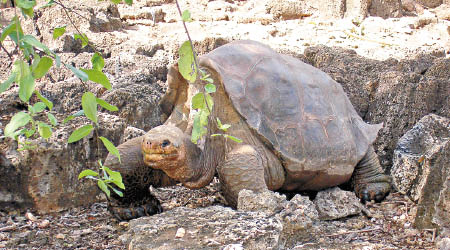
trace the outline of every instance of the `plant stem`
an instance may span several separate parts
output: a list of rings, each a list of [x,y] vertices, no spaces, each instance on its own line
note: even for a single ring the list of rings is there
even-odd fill
[[[182,14],[181,9],[179,5],[178,0],[175,0],[178,11],[180,16],[182,20],[183,25],[189,41],[193,55],[194,62],[196,70],[197,70],[196,81],[199,80],[199,76],[198,72],[200,71],[199,64],[197,59],[197,55],[194,49],[192,40],[191,38],[185,22],[182,17]],[[202,93],[204,94],[205,102],[207,108],[210,112],[210,114],[212,113],[212,109],[211,108],[206,100],[207,96],[206,97],[207,94],[204,89],[203,87],[202,89]],[[217,122],[209,116],[208,115],[208,120],[211,121],[217,126]]]
[[[73,10],[73,9],[65,7],[63,4],[57,1],[55,1],[53,2],[61,6],[62,7],[67,9],[71,12],[84,19],[88,21],[90,21],[89,18],[87,18]]]
[[[194,63],[198,72],[199,69],[199,65],[197,60],[197,56],[195,51],[193,45],[190,35],[187,28],[186,24],[183,19],[182,20],[182,22],[186,33],[189,41],[190,43],[191,49],[193,53]],[[178,0],[175,0],[176,4],[180,17],[182,18],[182,14],[181,9],[179,5]],[[199,76],[199,74],[197,74],[197,79],[195,80],[198,80]]]
[[[74,23],[67,10],[68,8],[61,3],[58,3],[63,9],[70,22],[75,29],[80,35],[82,40],[88,44],[94,51],[95,52],[100,54],[102,54],[98,52],[98,51],[93,44],[84,38],[83,34]],[[57,3],[56,1],[55,3]]]

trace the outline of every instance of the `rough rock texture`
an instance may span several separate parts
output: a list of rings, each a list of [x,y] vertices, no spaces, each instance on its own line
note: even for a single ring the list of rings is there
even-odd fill
[[[337,187],[333,187],[335,188],[325,190],[319,192],[314,200],[314,203],[319,214],[319,218],[322,220],[332,220],[342,218],[347,216],[359,214],[361,212],[362,206],[359,200],[353,192],[344,191]]]
[[[283,223],[283,230],[288,234],[298,233],[297,230],[305,230],[311,227],[313,223],[319,219],[319,214],[313,202],[307,197],[296,194],[285,206],[285,209],[278,214],[277,214]]]
[[[240,211],[259,211],[269,213],[275,213],[281,211],[285,207],[287,202],[285,196],[280,194],[276,192],[269,191],[265,192],[256,193],[250,190],[243,189],[239,192],[238,197],[238,202],[237,209]]]
[[[417,3],[422,4],[422,5],[427,7],[432,8],[436,7],[442,4],[443,2],[443,0],[415,0]]]
[[[236,211],[229,208],[218,206],[210,206],[212,207],[194,209],[179,207],[165,213],[156,215],[149,217],[145,217],[130,221],[130,230],[127,235],[124,235],[123,240],[128,242],[128,250],[161,249],[221,249],[226,246],[232,244],[241,244],[244,249],[278,249],[281,243],[279,240],[282,229],[282,223],[277,219],[264,213]],[[179,237],[176,238],[177,231],[183,231],[179,229],[184,228],[185,234],[179,233]]]
[[[450,235],[450,125],[450,119],[434,115],[428,115],[423,118],[398,141],[398,145],[394,154],[394,164],[392,170],[392,174],[396,188],[401,192],[409,195],[411,199],[418,203],[418,209],[415,221],[415,225],[420,228],[438,227],[442,231],[444,235]]]
[[[0,162],[2,170],[0,177],[0,182],[5,184],[0,186],[0,206],[4,209],[27,208],[32,207],[42,212],[59,211],[72,206],[86,205],[98,200],[98,188],[91,182],[78,182],[78,173],[87,168],[96,169],[95,163],[97,158],[106,156],[106,149],[100,148],[98,153],[95,149],[98,142],[92,134],[77,142],[70,144],[65,143],[71,132],[80,126],[88,123],[87,118],[77,118],[66,126],[54,131],[52,137],[47,141],[40,139],[32,140],[32,145],[36,145],[35,149],[17,152],[18,144],[8,138],[2,140],[0,146],[1,151]],[[100,133],[111,140],[117,136],[116,130],[123,130],[125,126],[124,121],[117,117],[106,114],[100,114],[99,119]],[[22,137],[19,141],[24,142]]]
[[[370,5],[369,10],[370,15],[374,16],[378,16],[383,18],[387,18],[398,17],[402,16],[402,13],[401,0],[372,0]]]

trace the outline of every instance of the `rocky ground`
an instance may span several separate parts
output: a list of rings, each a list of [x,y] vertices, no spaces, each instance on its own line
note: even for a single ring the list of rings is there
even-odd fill
[[[73,208],[63,212],[40,216],[31,211],[27,213],[0,213],[0,248],[11,249],[125,249],[127,239],[123,235],[128,231],[129,222],[119,222],[108,213],[106,202],[92,204],[88,207]],[[312,242],[299,242],[288,249],[436,249],[436,233],[433,229],[427,230],[416,230],[412,226],[416,206],[408,198],[398,193],[392,193],[384,202],[377,204],[372,203],[366,204],[367,213],[332,221],[322,222],[318,226],[322,231],[316,235],[318,241]],[[169,210],[179,207],[197,208],[223,204],[223,200],[218,189],[218,183],[216,181],[207,187],[193,191],[180,186],[152,190],[161,201],[164,209]],[[209,249],[216,249],[212,243]],[[191,231],[191,227],[184,230]],[[175,233],[172,239],[176,239]]]
[[[187,24],[199,53],[203,54],[229,41],[240,39],[251,39],[263,42],[280,52],[291,54],[325,71],[343,85],[356,109],[366,121],[374,123],[384,122],[385,126],[376,145],[384,167],[392,166],[392,154],[398,139],[426,114],[434,113],[448,118],[448,69],[450,54],[450,5],[431,7],[405,4],[404,9],[387,6],[384,10],[392,8],[391,19],[372,16],[363,19],[360,13],[339,18],[317,15],[317,11],[306,8],[296,12],[300,7],[293,1],[217,1],[197,0],[193,1],[180,1],[182,8],[191,10],[193,22]],[[100,118],[108,123],[103,132],[116,143],[123,142],[125,129],[129,125],[146,131],[159,123],[159,112],[155,106],[165,87],[167,66],[176,60],[178,46],[187,39],[172,0],[135,1],[132,7],[124,5],[113,6],[104,1],[61,1],[72,10],[71,15],[75,24],[106,57],[105,71],[112,83],[114,90],[102,96],[104,90],[88,85],[91,91],[120,107],[120,115],[102,113]],[[25,200],[41,210],[0,212],[0,249],[123,249],[127,247],[127,233],[131,224],[118,221],[108,214],[105,202],[67,209],[72,204],[84,204],[96,199],[96,191],[86,182],[80,184],[73,173],[86,168],[86,162],[96,162],[95,157],[84,144],[94,147],[96,141],[88,140],[79,145],[67,146],[62,142],[71,130],[83,122],[77,121],[63,131],[57,131],[58,138],[42,146],[54,151],[41,150],[58,158],[41,168],[39,156],[31,154],[29,161],[22,161],[32,166],[30,171],[16,158],[10,159],[12,154],[1,155],[7,151],[19,155],[11,141],[0,138],[0,167],[21,171],[0,175],[7,188],[0,187],[0,197],[7,191],[23,188],[14,178],[29,175],[31,180],[51,180],[46,183],[29,183],[43,189]],[[437,249],[436,231],[432,228],[420,229],[412,228],[418,205],[403,194],[393,193],[381,204],[366,204],[367,213],[332,221],[319,221],[313,227],[317,232],[315,241],[299,241],[286,248],[295,249]],[[71,37],[75,31],[59,5],[47,11],[38,11],[34,24],[31,19],[24,23],[25,31],[37,35],[66,61],[74,63],[78,67],[89,65],[92,48],[83,48]],[[55,115],[60,118],[79,109],[79,100],[84,90],[67,69],[53,70],[38,85],[55,103]],[[180,186],[153,190],[167,212],[177,207],[198,208],[224,204],[216,182],[200,190],[188,190]],[[4,128],[11,115],[26,106],[16,102],[16,90],[12,89],[0,95],[0,128]],[[0,51],[0,79],[4,81],[9,71],[9,57]],[[66,35],[57,40],[51,38],[52,27],[68,24]],[[0,24],[4,27],[14,13],[13,9],[1,9]],[[3,44],[8,51],[13,52],[13,44],[7,39]],[[55,203],[59,196],[65,196],[65,203]],[[239,245],[229,245],[227,249],[241,249]],[[42,210],[64,210],[45,214]],[[177,240],[174,232],[167,241]],[[217,248],[211,240],[211,250]],[[5,197],[23,197],[11,195]]]

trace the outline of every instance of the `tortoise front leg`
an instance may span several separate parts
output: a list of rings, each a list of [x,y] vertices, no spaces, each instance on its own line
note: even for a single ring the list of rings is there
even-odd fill
[[[245,189],[251,190],[257,192],[262,192],[268,190],[267,186],[265,182],[263,163],[257,151],[251,145],[241,145],[228,153],[223,164],[219,165],[217,170],[225,198],[231,207],[237,208],[238,195],[240,190]]]
[[[366,155],[362,159],[355,168],[352,178],[352,185],[354,189],[357,196],[364,202],[374,200],[379,202],[385,198],[389,193],[391,189],[391,185],[392,181],[390,177],[384,173],[372,145],[371,145],[367,151]]]
[[[122,144],[117,147],[121,157],[121,162],[113,155],[109,154],[106,159],[104,165],[112,169],[121,173],[123,182],[125,186],[125,190],[123,190],[123,198],[112,192],[111,197],[108,201],[108,209],[114,216],[120,220],[128,220],[144,216],[151,215],[162,212],[162,208],[159,201],[151,194],[149,189],[151,185],[155,187],[167,186],[175,184],[175,181],[171,179],[162,171],[153,169],[145,165],[143,161],[143,156],[141,150],[142,137],[137,137]]]

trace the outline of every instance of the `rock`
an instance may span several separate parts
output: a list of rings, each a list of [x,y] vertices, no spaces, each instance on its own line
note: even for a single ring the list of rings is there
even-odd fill
[[[333,220],[346,217],[352,215],[356,215],[360,213],[362,209],[362,205],[359,200],[353,192],[344,191],[337,187],[333,187],[335,188],[325,190],[319,192],[314,200],[319,216],[320,220]]]
[[[384,18],[401,17],[402,13],[401,0],[372,0],[369,9],[369,14],[373,16],[378,16]]]
[[[65,126],[55,130],[49,140],[37,139],[31,141],[36,148],[19,152],[17,143],[9,138],[1,142],[1,146],[8,145],[2,153],[3,155],[0,168],[0,182],[4,183],[0,188],[0,201],[4,209],[22,209],[32,207],[43,213],[58,211],[76,206],[87,205],[100,199],[99,192],[94,182],[84,181],[78,181],[78,173],[87,168],[97,169],[96,160],[106,156],[107,152],[105,148],[100,148],[97,156],[97,141],[92,134],[75,143],[67,144],[68,137],[75,129],[89,123],[87,119],[79,117],[71,121]],[[117,144],[121,133],[125,127],[124,121],[116,116],[99,113],[99,133]],[[23,142],[23,138],[18,141]]]
[[[130,229],[124,238],[128,243],[128,250],[149,249],[221,249],[227,246],[231,249],[231,244],[242,244],[243,249],[279,249],[281,243],[279,240],[282,229],[282,223],[273,216],[269,216],[265,213],[237,211],[230,208],[218,206],[211,206],[211,207],[192,209],[184,207],[179,207],[169,211],[149,217],[143,217],[130,221]],[[179,227],[185,228],[186,232],[184,238],[176,239],[174,236]]]
[[[313,15],[314,13],[318,11],[317,6],[313,6],[309,1],[282,0],[281,0],[274,1],[266,1],[266,12],[271,14],[277,19],[289,20],[292,19],[300,19],[300,18]]]
[[[238,202],[237,209],[240,211],[259,211],[269,213],[274,213],[278,212],[282,210],[286,204],[286,196],[280,194],[276,192],[269,191],[263,192],[256,192],[249,190],[244,189],[239,192],[238,197]]]
[[[443,0],[414,0],[418,3],[429,8],[433,8],[437,7],[443,3]]]
[[[92,16],[89,22],[90,26],[89,29],[93,32],[110,32],[119,30],[123,28],[123,26],[122,22],[120,18],[107,16],[104,12],[100,12],[93,16]]]
[[[306,230],[312,226],[313,222],[319,219],[319,214],[313,202],[309,200],[308,196],[303,196],[296,194],[287,204],[285,209],[278,214],[277,214],[283,223],[283,229],[285,233],[293,233],[298,234],[300,230]]]
[[[437,249],[438,250],[450,250],[450,238],[444,238],[440,240],[439,240],[436,245]]]
[[[424,11],[424,13],[418,17],[418,18],[413,25],[415,29],[418,29],[423,27],[429,24],[438,22],[438,19],[435,14],[432,13],[428,11]]]
[[[424,117],[398,141],[398,145],[394,153],[394,164],[392,170],[392,174],[395,187],[401,192],[409,195],[413,201],[417,202],[418,208],[414,223],[417,228],[437,228],[445,235],[450,236],[450,125],[450,119],[431,114]]]
[[[346,11],[345,13],[345,17],[354,17],[358,18],[363,19],[368,16],[369,12],[369,9],[371,2],[370,0],[347,0],[345,3],[345,7]]]
[[[431,11],[435,13],[437,18],[441,20],[445,20],[450,21],[450,3],[448,4],[443,4]],[[449,25],[448,27],[450,27]]]

